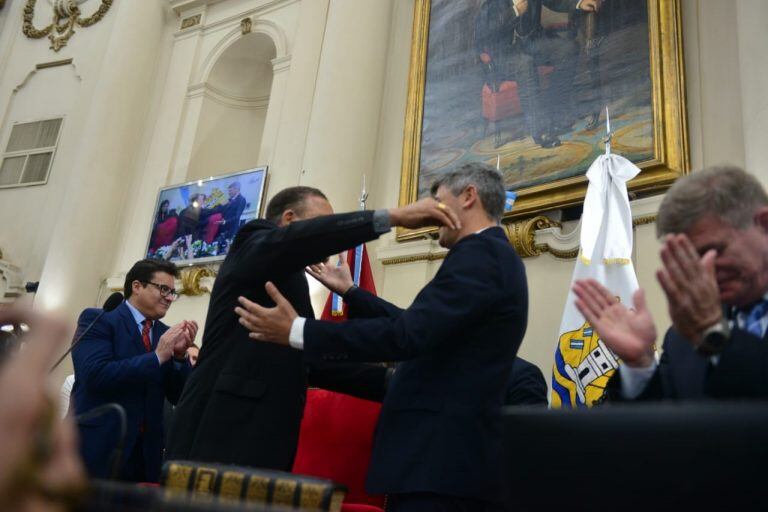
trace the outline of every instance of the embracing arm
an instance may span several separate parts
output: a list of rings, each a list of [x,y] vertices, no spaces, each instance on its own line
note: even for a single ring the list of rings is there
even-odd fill
[[[411,306],[396,317],[353,320],[340,324],[311,320],[306,320],[304,327],[304,350],[311,359],[329,360],[338,356],[353,361],[400,361],[414,358],[430,351],[447,340],[453,340],[482,316],[499,297],[498,289],[501,279],[498,262],[493,261],[494,256],[481,250],[472,251],[471,245],[478,242],[467,241],[462,253],[457,252],[447,258],[434,280],[421,291]]]

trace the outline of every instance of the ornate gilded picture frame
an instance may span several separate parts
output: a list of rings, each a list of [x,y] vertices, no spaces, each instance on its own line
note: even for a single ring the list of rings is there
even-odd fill
[[[528,0],[524,13],[513,10],[511,0],[415,0],[415,5],[401,177],[400,204],[407,204],[428,194],[430,183],[441,174],[473,160],[488,163],[503,172],[506,189],[516,191],[517,201],[505,220],[530,217],[540,212],[583,203],[587,182],[584,174],[593,160],[604,151],[607,109],[611,121],[612,151],[630,159],[643,170],[629,185],[630,192],[651,193],[664,190],[689,169],[680,0],[559,0]],[[428,230],[400,230],[398,241],[422,237]],[[590,13],[575,6],[598,3],[599,10]]]

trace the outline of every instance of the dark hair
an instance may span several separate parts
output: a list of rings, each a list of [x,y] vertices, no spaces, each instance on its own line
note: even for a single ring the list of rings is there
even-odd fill
[[[132,294],[132,283],[135,281],[146,283],[152,280],[155,273],[167,273],[174,277],[178,277],[178,270],[174,263],[165,260],[145,259],[135,263],[126,275],[124,286],[124,295],[127,300]]]
[[[165,220],[171,215],[171,209],[163,213],[163,205],[170,206],[170,202],[167,198],[161,202],[157,212],[157,216],[156,219],[157,223],[163,222]]]
[[[265,218],[278,224],[282,215],[287,209],[292,209],[299,214],[303,213],[303,204],[307,197],[314,196],[327,200],[327,197],[318,189],[312,187],[302,186],[296,186],[287,188],[277,193],[269,202],[267,206]]]
[[[434,196],[440,186],[445,186],[454,196],[458,196],[470,185],[475,185],[477,193],[484,210],[490,219],[499,222],[504,212],[504,205],[506,197],[504,186],[501,174],[489,165],[477,162],[471,162],[445,174],[433,182],[430,193]]]

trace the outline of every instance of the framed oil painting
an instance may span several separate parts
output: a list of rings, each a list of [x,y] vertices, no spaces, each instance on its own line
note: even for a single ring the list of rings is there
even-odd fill
[[[604,149],[606,133],[606,110],[611,119],[612,151],[629,159],[643,170],[629,185],[630,192],[647,193],[663,190],[689,168],[679,0],[462,0],[415,0],[415,5],[401,182],[400,204],[406,204],[426,195],[434,178],[465,163],[479,160],[500,169],[507,189],[517,192],[515,207],[505,218],[522,217],[582,203],[586,190],[585,170]],[[399,240],[423,236],[423,231],[399,231]]]

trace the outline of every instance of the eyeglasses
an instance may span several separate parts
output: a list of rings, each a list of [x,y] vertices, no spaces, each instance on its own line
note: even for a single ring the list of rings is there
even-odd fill
[[[176,289],[168,287],[169,286],[148,281],[144,281],[145,284],[149,284],[155,286],[159,291],[162,297],[166,298],[170,298],[170,299],[175,301],[179,298],[179,294]]]

